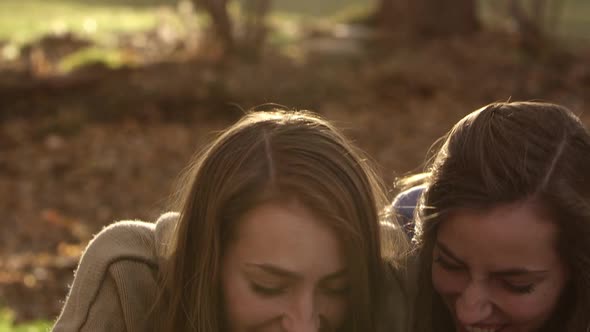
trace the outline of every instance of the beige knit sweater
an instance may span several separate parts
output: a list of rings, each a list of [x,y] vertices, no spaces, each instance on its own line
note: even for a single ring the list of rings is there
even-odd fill
[[[153,330],[153,324],[149,314],[154,303],[157,290],[157,277],[158,267],[164,258],[168,241],[174,229],[178,213],[168,213],[161,216],[155,224],[138,221],[121,221],[104,228],[89,244],[82,256],[63,309],[53,328],[53,332],[103,331],[114,332],[124,331],[129,332],[141,332]],[[388,295],[388,301],[384,316],[379,319],[377,331],[370,332],[406,332],[410,318],[408,298],[407,273],[401,273],[392,269],[385,291]]]
[[[57,332],[92,331],[107,331],[111,332],[126,331],[130,332],[149,331],[152,323],[147,316],[154,302],[157,289],[157,271],[159,262],[163,257],[166,240],[173,229],[178,213],[168,213],[161,216],[155,224],[138,221],[121,221],[104,228],[89,244],[82,256],[73,282],[61,313],[52,331]]]

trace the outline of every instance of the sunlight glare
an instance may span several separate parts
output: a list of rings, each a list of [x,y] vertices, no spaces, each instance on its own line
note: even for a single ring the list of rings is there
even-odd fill
[[[20,55],[20,51],[18,47],[14,44],[13,43],[9,43],[2,48],[2,53],[1,51],[2,56],[5,60],[10,61],[16,60],[19,56]]]
[[[83,28],[86,33],[90,34],[94,34],[97,30],[97,21],[92,18],[86,18],[83,23]]]
[[[51,24],[51,30],[53,34],[58,35],[62,35],[66,33],[68,28],[67,25],[63,19],[56,19],[58,20],[54,20]]]

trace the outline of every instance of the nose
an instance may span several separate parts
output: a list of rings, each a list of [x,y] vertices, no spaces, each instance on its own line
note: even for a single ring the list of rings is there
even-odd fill
[[[468,325],[475,324],[484,320],[492,314],[493,306],[486,288],[477,281],[471,281],[470,283],[463,291],[457,299],[455,303],[455,310],[458,319],[461,324]]]
[[[293,299],[291,303],[288,304],[282,318],[283,329],[287,332],[316,332],[320,330],[320,317],[315,301],[313,293],[303,294]]]

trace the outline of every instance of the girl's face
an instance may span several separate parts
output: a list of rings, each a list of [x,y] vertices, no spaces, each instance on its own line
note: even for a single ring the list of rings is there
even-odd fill
[[[333,331],[342,325],[347,309],[347,298],[349,286],[346,262],[339,240],[334,232],[302,206],[296,203],[288,204],[276,204],[268,203],[255,208],[238,221],[235,239],[230,243],[222,262],[222,285],[226,319],[231,332],[261,331],[295,331],[299,332],[324,331]]]
[[[556,250],[556,238],[557,228],[553,222],[539,213],[535,207],[529,203],[503,205],[483,212],[462,210],[452,215],[439,226],[436,243],[433,253],[432,272],[432,280],[434,288],[441,296],[454,319],[457,332],[529,332],[539,330],[552,315],[568,279],[568,273]]]

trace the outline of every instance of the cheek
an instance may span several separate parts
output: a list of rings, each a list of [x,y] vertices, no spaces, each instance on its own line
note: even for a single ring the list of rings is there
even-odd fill
[[[249,326],[258,325],[271,320],[280,315],[280,306],[276,299],[262,297],[254,293],[250,288],[249,284],[244,280],[228,278],[223,283],[223,293],[225,318],[232,330],[241,330]]]
[[[335,327],[340,327],[346,317],[348,310],[348,300],[344,297],[340,297],[320,296],[318,305],[319,311],[319,315],[329,322],[329,325]]]
[[[498,308],[515,323],[530,327],[530,329],[536,329],[541,327],[552,315],[556,308],[560,292],[555,289],[536,290],[532,294],[522,295],[505,294],[502,298],[498,300]]]

